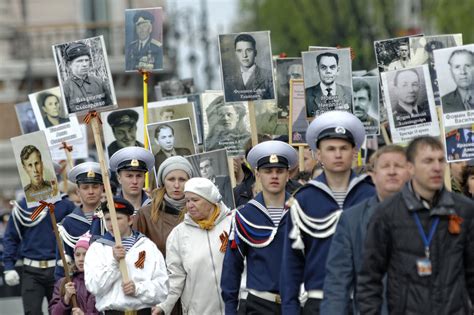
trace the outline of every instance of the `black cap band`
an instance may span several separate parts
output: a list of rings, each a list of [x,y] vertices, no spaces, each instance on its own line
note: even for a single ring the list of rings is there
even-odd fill
[[[326,130],[321,131],[316,140],[316,147],[319,147],[319,144],[321,140],[332,139],[340,139],[345,140],[349,142],[354,146],[355,146],[355,141],[353,136],[351,132],[343,127],[339,126],[338,127],[330,128],[324,129]]]
[[[91,172],[83,173],[82,173],[76,176],[76,183],[96,183],[103,184],[102,174],[101,176],[101,174],[90,171]]]
[[[289,163],[287,158],[283,156],[272,154],[273,155],[266,156],[257,161],[257,169],[266,168],[289,168]]]
[[[146,172],[148,171],[146,163],[140,160],[134,159],[130,159],[132,160],[126,160],[120,163],[117,167],[117,172],[122,170],[139,171]]]

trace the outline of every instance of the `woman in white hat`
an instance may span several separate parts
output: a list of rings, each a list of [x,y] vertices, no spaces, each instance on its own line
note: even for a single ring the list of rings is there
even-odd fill
[[[227,246],[228,236],[227,232],[230,226],[231,218],[229,214],[229,210],[224,204],[218,189],[210,180],[203,178],[193,178],[185,183],[186,214],[183,221],[171,232],[167,241],[167,253],[166,260],[169,277],[169,293],[167,299],[155,308],[153,314],[169,314],[180,296],[184,314],[224,314],[224,304],[221,297],[220,283],[224,254]]]

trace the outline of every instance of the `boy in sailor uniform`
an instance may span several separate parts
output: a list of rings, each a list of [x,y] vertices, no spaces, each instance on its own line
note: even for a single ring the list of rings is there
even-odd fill
[[[297,165],[297,152],[289,145],[280,141],[266,141],[255,146],[249,153],[247,159],[252,168],[256,169],[255,175],[261,182],[263,191],[246,204],[236,210],[233,217],[228,246],[225,254],[221,282],[222,296],[225,303],[225,314],[237,314],[239,292],[242,273],[244,269],[244,260],[247,264],[247,284],[248,294],[245,314],[281,314],[280,286],[279,281],[281,268],[282,248],[284,240],[288,214],[285,208],[285,203],[290,196],[285,190],[285,186],[289,178],[289,169]]]
[[[121,186],[121,191],[118,196],[130,202],[134,207],[136,215],[138,209],[152,202],[151,200],[143,189],[145,184],[145,174],[153,169],[155,160],[153,154],[149,151],[140,147],[127,147],[121,149],[112,155],[110,162],[110,170],[113,172],[117,172],[117,179]]]
[[[17,286],[20,282],[20,278],[18,273],[15,269],[15,264],[18,258],[23,261],[23,265],[21,291],[23,306],[23,310],[25,314],[42,314],[41,310],[44,297],[49,301],[53,293],[55,280],[54,275],[56,260],[55,261],[56,242],[48,207],[46,207],[34,220],[30,219],[32,214],[37,207],[27,208],[25,199],[19,202],[13,201],[14,206],[5,231],[3,244],[4,248],[3,260],[5,269],[4,276],[6,284],[10,286]],[[74,205],[64,194],[61,200],[55,203],[54,213],[57,221],[61,220],[73,211]],[[57,177],[60,170],[55,167]]]
[[[72,168],[68,173],[68,178],[77,184],[77,191],[82,203],[81,206],[75,208],[73,212],[66,217],[58,225],[58,229],[63,242],[64,249],[67,261],[73,261],[75,244],[80,237],[88,231],[93,235],[103,234],[103,228],[100,227],[101,223],[101,219],[95,215],[95,210],[100,206],[102,193],[104,188],[103,184],[102,175],[99,163],[95,162],[84,162]],[[56,280],[64,276],[64,270],[62,265],[57,265],[55,271]],[[59,252],[57,250],[56,257],[57,261],[61,261]]]
[[[302,314],[319,314],[319,306],[323,296],[323,286],[327,256],[339,217],[343,210],[375,195],[375,191],[372,183],[367,174],[357,177],[351,169],[352,162],[364,140],[365,132],[362,122],[351,113],[340,111],[331,111],[318,116],[310,125],[306,134],[306,141],[323,167],[323,173],[297,191],[287,204],[290,208],[286,228],[280,284],[282,299],[282,314],[300,314],[299,294],[301,282],[308,293],[308,299],[304,306]]]

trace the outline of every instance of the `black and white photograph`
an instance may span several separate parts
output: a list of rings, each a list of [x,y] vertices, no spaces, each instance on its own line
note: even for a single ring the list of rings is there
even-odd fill
[[[378,68],[380,73],[387,71],[392,71],[410,67],[412,66],[410,52],[410,48],[409,43],[410,37],[419,37],[423,35],[415,35],[413,36],[408,36],[395,38],[376,41],[374,43],[375,56]]]
[[[352,73],[350,48],[342,49],[307,52],[302,52],[302,59],[304,71],[305,98],[306,100],[306,113],[308,118],[316,117],[325,112],[335,110],[351,111],[352,105]]]
[[[289,112],[290,79],[291,80],[303,79],[303,67],[301,58],[279,58],[275,60],[276,66],[276,79],[277,101],[279,112],[279,118],[288,118]]]
[[[15,104],[15,109],[20,128],[22,134],[25,134],[37,131],[39,130],[39,128],[32,106],[30,102],[23,102],[21,103]]]
[[[217,93],[202,93],[203,117],[204,137],[205,150],[209,151],[226,148],[230,157],[245,156],[245,145],[251,140],[249,116],[248,106],[246,102],[225,103],[222,93]]]
[[[161,100],[164,98],[170,97],[183,96],[195,93],[194,80],[193,78],[181,79],[176,78],[168,80],[161,81],[154,87],[156,99]]]
[[[38,131],[33,133],[11,138],[15,159],[19,173],[21,182],[28,207],[35,207],[40,205],[39,201],[43,201],[53,203],[61,199],[53,164],[44,131]]]
[[[411,59],[412,66],[427,64],[429,68],[433,91],[435,99],[436,105],[441,105],[439,90],[439,85],[438,83],[434,60],[434,50],[452,47],[461,46],[462,44],[462,34],[448,34],[444,35],[439,35],[416,37],[411,37],[409,42]]]
[[[227,151],[223,149],[192,155],[186,157],[193,167],[196,175],[211,180],[219,190],[225,205],[231,209],[235,209],[235,204],[233,196],[233,190],[231,185],[231,181],[229,173],[229,168],[227,155]]]
[[[227,34],[219,35],[219,46],[224,94],[226,102],[231,102],[275,99],[273,72],[272,53],[270,42],[270,31],[262,31],[256,32],[233,34]]]
[[[356,117],[360,119],[364,126],[366,135],[375,135],[379,134],[380,116],[379,85],[379,81],[378,77],[372,77],[369,76],[365,77],[353,77],[353,112]]]
[[[454,162],[466,160],[474,159],[474,129],[471,124],[466,124],[464,125],[459,125],[455,127],[445,128],[446,158],[448,162]]]
[[[107,151],[107,156],[110,158],[114,153],[123,148],[136,146],[137,147],[144,147],[144,122],[143,107],[134,107],[125,109],[110,111],[101,113],[101,119],[103,123],[103,128],[104,140]]]
[[[66,142],[68,143],[66,144],[72,148],[71,155],[72,160],[84,159],[88,159],[89,157],[88,142],[87,125],[83,124],[79,124],[79,129],[81,134],[80,138]],[[63,160],[67,160],[66,153],[62,145],[50,146],[51,159],[55,162],[59,162]]]
[[[34,93],[28,95],[31,103],[34,114],[40,130],[44,130],[49,146],[59,145],[63,142],[69,142],[79,138],[82,136],[79,129],[79,123],[75,113],[68,116],[62,101],[59,87],[56,87]]]
[[[444,122],[444,127],[452,127],[467,124],[474,124],[474,44],[437,50],[434,51],[435,65],[438,78]]]
[[[93,110],[98,111],[109,110],[117,107],[117,102],[111,72],[109,66],[105,43],[102,35],[95,37],[56,45],[52,46],[61,90],[61,94],[68,113],[83,114]]]
[[[274,138],[280,135],[288,135],[288,123],[287,119],[279,119],[278,117],[279,109],[276,104],[275,100],[268,100],[266,101],[255,101],[254,107],[255,109],[255,115],[257,123],[257,131],[259,135],[267,135]]]
[[[185,103],[176,104],[168,105],[169,101],[165,101],[151,102],[148,105],[148,123],[160,122],[164,122],[177,119],[184,118],[189,118],[191,123],[191,127],[195,143],[202,143],[202,140],[198,138],[199,133],[197,128],[195,111],[194,104],[187,101],[185,98]]]
[[[153,71],[163,69],[163,34],[162,30],[163,22],[163,15],[161,6],[153,8],[125,9],[125,36],[126,52],[125,56],[126,62],[125,71]]]
[[[171,156],[188,156],[196,153],[192,135],[191,125],[189,118],[184,118],[170,121],[147,124],[147,131],[149,139],[150,150],[155,155],[155,171],[157,171],[162,162],[167,158]]]
[[[405,143],[416,137],[428,135],[431,136],[438,136],[440,132],[431,84],[429,78],[429,72],[427,64],[410,68],[385,72],[381,74],[384,95],[383,95],[388,115],[391,134],[393,143]]]
[[[289,138],[289,144],[295,146],[306,145],[306,131],[309,125],[308,120],[306,115],[305,96],[304,81],[300,79],[301,80],[290,80],[290,112],[289,135],[291,135]]]

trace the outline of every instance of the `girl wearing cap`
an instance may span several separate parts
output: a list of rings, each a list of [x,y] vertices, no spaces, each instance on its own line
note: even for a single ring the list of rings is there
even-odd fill
[[[226,249],[231,218],[228,209],[221,200],[222,198],[217,187],[210,180],[203,178],[193,178],[186,182],[184,190],[186,202],[184,221],[172,230],[167,241],[167,253],[166,260],[169,278],[169,293],[166,300],[158,305],[154,310],[153,314],[169,314],[171,310],[180,297],[184,313],[189,314],[224,314],[224,304],[220,295],[220,281],[224,255]]]
[[[55,315],[72,314],[76,315],[83,314],[99,314],[95,307],[95,297],[86,289],[84,279],[84,263],[85,255],[89,247],[89,243],[91,235],[87,232],[76,243],[74,250],[74,258],[73,275],[70,282],[66,283],[64,278],[62,278],[56,282],[54,289],[53,296],[49,304],[49,310],[50,314]],[[75,295],[79,307],[72,308],[72,296]]]

